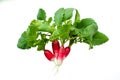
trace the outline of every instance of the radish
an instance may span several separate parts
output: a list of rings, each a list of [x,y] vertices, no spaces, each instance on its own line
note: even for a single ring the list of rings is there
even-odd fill
[[[64,46],[61,46],[59,50],[59,52],[57,58],[57,64],[58,66],[61,65],[65,57],[65,50]]]
[[[48,50],[44,50],[44,54],[49,61],[53,61],[55,57],[53,53],[52,55],[52,52]]]
[[[59,41],[57,40],[53,40],[52,43],[52,49],[55,56],[56,58],[58,55],[58,53],[60,48]]]
[[[65,53],[64,54],[66,58],[70,52],[70,47],[69,46],[65,48]]]

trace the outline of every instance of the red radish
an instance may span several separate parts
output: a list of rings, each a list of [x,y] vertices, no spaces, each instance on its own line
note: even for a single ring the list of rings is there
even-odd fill
[[[64,52],[65,54],[65,50],[64,46],[61,46],[59,50],[58,56],[57,59],[57,65],[61,65],[65,57]]]
[[[54,40],[52,43],[52,49],[55,56],[56,58],[58,55],[60,47],[59,42],[58,40]]]
[[[65,48],[65,54],[64,52],[66,58],[70,52],[70,47],[69,46]]]
[[[44,50],[44,54],[49,61],[52,61],[55,57],[53,53],[52,55],[52,52],[48,50]]]

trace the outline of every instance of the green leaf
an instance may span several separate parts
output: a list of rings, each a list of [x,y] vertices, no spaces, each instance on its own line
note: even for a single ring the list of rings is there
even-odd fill
[[[38,33],[39,29],[38,29],[40,24],[42,23],[38,20],[33,20],[30,24],[27,30],[28,37],[27,41],[27,45],[29,45],[31,47],[35,47],[35,45],[33,44],[35,44],[37,40],[36,40],[38,36]]]
[[[109,40],[107,36],[104,34],[100,32],[97,32],[93,37],[92,44],[95,45],[99,45],[104,43],[108,41]]]
[[[61,45],[63,45],[67,42],[69,41],[69,46],[71,46],[75,43],[79,42],[83,42],[88,44],[91,50],[93,47],[93,46],[102,44],[108,41],[109,40],[107,36],[104,34],[100,32],[98,32],[98,26],[96,22],[91,18],[87,18],[80,20],[80,15],[77,9],[72,8],[68,8],[64,9],[65,8],[59,8],[55,13],[54,20],[53,22],[52,17],[49,17],[46,21],[46,13],[43,9],[39,9],[37,16],[37,20],[32,20],[32,21],[28,27],[26,31],[24,31],[18,41],[17,46],[18,48],[23,49],[28,49],[32,47],[37,47],[38,52],[39,51],[44,50],[46,45],[49,41],[54,41],[52,40],[56,39],[61,41]],[[75,17],[74,21],[71,21],[74,19],[71,19],[73,15],[73,10],[76,10]]]
[[[77,31],[76,29],[77,33],[79,31],[78,37],[79,35],[80,42],[84,42],[88,44],[89,44],[91,50],[93,47],[93,45],[91,41],[93,40],[93,36],[97,33],[98,29],[98,27],[96,23],[93,19],[89,18],[85,18],[87,19],[83,19],[79,22],[81,23],[77,26]]]
[[[50,25],[50,22],[52,18],[48,18],[50,19],[47,21],[41,22],[43,21],[37,20],[33,20],[30,25],[29,27],[31,32],[32,30],[32,33],[36,33],[36,31],[42,31],[49,32],[53,32],[53,30]]]
[[[18,41],[17,46],[18,48],[23,49],[28,49],[32,47],[28,46],[27,42],[28,38],[28,35],[26,31],[24,31]]]
[[[38,45],[37,50],[40,51],[45,49],[45,45],[44,40],[39,40],[39,41]]]
[[[80,15],[78,11],[79,10],[76,10],[75,19],[74,20],[73,27],[77,28],[79,26],[80,22]]]
[[[55,12],[54,20],[56,25],[58,26],[62,25],[63,18],[64,12],[64,8],[61,8]]]
[[[79,28],[84,28],[94,23],[96,24],[96,22],[91,18],[85,18],[86,19],[82,19],[80,22],[80,24],[76,27]]]
[[[79,23],[80,21],[80,15],[77,9],[76,11],[75,18],[74,22],[75,22]]]
[[[63,41],[69,38],[70,31],[71,27],[71,25],[62,25],[64,26],[59,26],[57,29],[57,31],[56,29],[50,37],[50,39],[51,41],[55,39],[59,39]]]
[[[50,32],[50,33],[54,31],[53,30],[49,24],[48,22],[43,22],[39,27],[39,31]]]
[[[46,20],[46,13],[43,9],[39,9],[37,16],[37,19],[40,20]]]
[[[49,25],[52,21],[52,17],[49,17],[48,21]]]
[[[49,39],[51,40],[49,41],[52,41],[59,38],[60,32],[59,34],[59,30],[55,30],[52,34]]]
[[[83,37],[87,38],[92,39],[93,35],[96,33],[98,28],[96,24],[94,23],[91,24],[85,28],[84,28],[80,30],[81,33],[81,37]]]
[[[78,28],[80,33],[80,37],[85,38],[92,40],[93,35],[96,34],[96,33],[98,29],[98,27],[96,23],[93,19],[89,18],[87,18],[82,20],[81,21],[79,27],[80,28]]]
[[[92,46],[100,45],[108,41],[109,39],[106,35],[100,32],[98,32],[93,36],[92,40],[89,39],[85,39],[84,42],[88,44],[89,44],[90,47],[88,48],[92,49],[94,47]]]
[[[35,47],[35,45],[33,44],[35,44],[37,40],[36,40],[38,36],[39,35],[35,34],[33,35],[29,35],[27,41],[27,45],[31,47]]]
[[[69,38],[70,28],[72,26],[67,25],[63,25],[63,26],[59,28],[59,31],[60,37],[63,41]]]
[[[27,30],[27,31],[29,35],[34,35],[32,36],[36,35],[36,32],[39,31],[39,26],[42,24],[40,20],[33,20],[30,24]]]
[[[45,44],[50,40],[48,39],[46,34],[42,34],[41,32],[41,37]]]
[[[64,19],[65,20],[67,20],[71,18],[72,17],[74,8],[67,8],[66,10],[65,8]]]
[[[38,36],[38,33],[37,33],[39,25],[42,24],[37,20],[33,20],[30,24],[27,30],[28,31],[24,31],[18,41],[18,45],[17,43],[18,48],[24,49],[28,49],[32,47],[35,47],[34,43],[36,43],[36,40]]]

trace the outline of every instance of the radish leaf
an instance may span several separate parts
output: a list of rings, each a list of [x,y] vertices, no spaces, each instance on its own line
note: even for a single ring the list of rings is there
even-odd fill
[[[56,25],[58,26],[62,25],[63,18],[64,12],[64,8],[61,8],[55,12],[54,20]]]
[[[37,16],[37,19],[40,20],[46,20],[46,13],[43,9],[39,9]]]
[[[66,10],[65,8],[64,16],[64,20],[66,20],[71,19],[71,18],[73,14],[73,10],[75,9],[71,8],[67,8]]]
[[[61,8],[57,10],[54,15],[54,21],[52,17],[50,17],[47,19],[45,10],[41,9],[40,8],[37,15],[37,19],[32,20],[26,31],[23,32],[20,37],[17,44],[17,47],[21,49],[30,49],[32,47],[37,47],[37,49],[38,51],[45,50],[46,44],[49,42],[53,42],[55,40],[59,40],[61,45],[64,46],[65,43],[68,42],[70,47],[75,43],[79,42],[83,43],[87,43],[89,46],[91,50],[93,47],[94,46],[102,44],[108,41],[109,40],[107,36],[104,34],[98,31],[98,26],[96,22],[91,18],[80,19],[80,14],[78,10],[73,8]],[[75,15],[74,13],[75,10]],[[74,19],[73,17],[74,15]]]
[[[104,34],[100,32],[97,32],[93,37],[92,44],[95,45],[99,45],[104,43],[108,41],[109,40],[107,36]]]

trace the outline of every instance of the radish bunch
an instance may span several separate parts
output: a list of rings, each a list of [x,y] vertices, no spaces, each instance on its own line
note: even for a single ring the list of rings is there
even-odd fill
[[[78,43],[85,43],[89,45],[89,49],[93,49],[94,46],[103,44],[109,40],[107,36],[98,30],[98,26],[94,19],[90,18],[88,18],[80,19],[80,15],[78,10],[74,8],[61,8],[56,11],[54,15],[54,17],[49,17],[48,19],[45,10],[40,8],[37,15],[36,19],[32,20],[29,25],[27,29],[21,34],[21,36],[18,41],[17,46],[18,48],[23,49],[29,49],[35,47],[37,47],[37,51],[44,51],[44,54],[49,61],[54,61],[57,66],[60,66],[65,58],[67,57],[70,52],[71,49],[73,44]],[[46,49],[46,45],[50,42],[52,42],[52,53],[51,51]],[[68,46],[66,47],[63,45],[67,44],[65,43],[68,42]]]
[[[70,47],[68,46],[69,47],[65,47],[62,45],[61,47],[58,40],[54,40],[53,42],[52,40],[52,47],[53,53],[50,51],[46,49],[44,50],[44,54],[49,61],[55,61],[56,65],[59,66],[62,64],[63,60],[67,57],[70,52]]]

